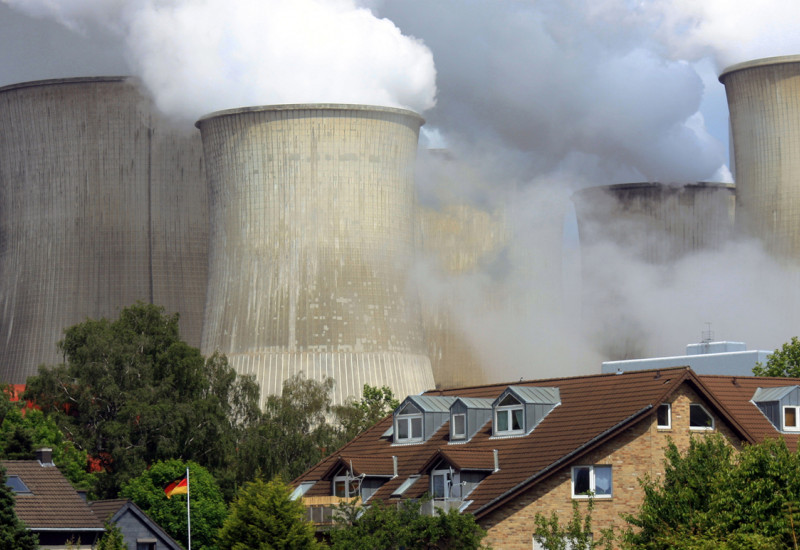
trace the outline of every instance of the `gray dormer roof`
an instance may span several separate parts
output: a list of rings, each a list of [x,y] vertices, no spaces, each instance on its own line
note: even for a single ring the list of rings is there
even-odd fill
[[[455,401],[456,397],[444,396],[435,396],[411,395],[404,400],[403,404],[410,402],[417,406],[423,413],[431,413],[444,412],[449,413],[450,406]]]
[[[509,386],[498,398],[494,400],[493,405],[495,405],[509,393],[513,393],[523,404],[542,404],[553,405],[560,404],[560,393],[558,387],[541,387],[519,386]]]
[[[469,409],[491,409],[493,404],[493,399],[481,398],[457,397],[454,401],[458,401],[462,403]]]
[[[790,386],[785,386],[769,388],[757,388],[751,400],[756,403],[761,402],[766,402],[779,401],[796,389],[800,386],[794,385]]]

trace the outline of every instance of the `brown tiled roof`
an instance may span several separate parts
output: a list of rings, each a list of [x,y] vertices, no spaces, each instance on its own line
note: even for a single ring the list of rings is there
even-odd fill
[[[93,513],[98,517],[98,519],[104,523],[109,520],[124,506],[130,501],[126,499],[112,499],[110,500],[90,501],[88,504]]]
[[[324,479],[332,479],[332,476],[341,468],[352,469],[352,473],[356,476],[362,475],[373,476],[393,476],[393,462],[391,456],[361,456],[337,455],[339,460],[333,461],[329,470],[323,476]]]
[[[800,385],[800,379],[776,378],[767,377],[717,376],[698,376],[703,383],[738,420],[756,442],[769,438],[783,437],[790,449],[796,451],[800,438],[800,434],[781,434],[751,400],[757,388],[770,388],[794,385]]]
[[[744,440],[751,440],[749,434],[729,413],[728,408],[719,403],[688,367],[666,369],[518,382],[511,384],[517,386],[559,387],[561,404],[553,409],[529,435],[512,437],[492,437],[490,421],[486,423],[467,444],[448,445],[449,431],[447,422],[424,443],[393,445],[392,439],[380,437],[392,424],[390,416],[305,473],[296,482],[318,480],[329,470],[338,456],[355,456],[398,457],[398,476],[385,483],[374,495],[374,499],[387,499],[410,475],[425,474],[424,467],[443,454],[455,462],[486,466],[494,449],[498,449],[499,471],[490,473],[467,498],[473,502],[464,510],[481,516],[522,490],[546,478],[560,467],[568,465],[641,419],[655,413],[657,406],[685,382],[705,397],[718,414],[728,421]],[[496,399],[510,384],[487,385],[429,392],[425,395],[443,395]],[[423,495],[429,487],[424,475],[404,496],[413,498]],[[306,496],[330,494],[330,483],[321,482],[311,488]]]
[[[15,505],[16,514],[30,530],[45,529],[84,530],[103,531],[103,523],[91,510],[88,505],[78,494],[58,469],[52,466],[43,466],[36,460],[10,460],[1,462],[8,475],[17,475],[30,490],[31,494],[16,494]]]

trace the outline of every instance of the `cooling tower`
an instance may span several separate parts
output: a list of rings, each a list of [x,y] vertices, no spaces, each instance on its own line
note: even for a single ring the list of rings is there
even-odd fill
[[[406,283],[413,258],[414,224],[413,175],[419,129],[424,120],[414,113],[398,109],[349,105],[291,105],[239,109],[214,113],[199,120],[210,187],[210,232],[209,287],[205,313],[202,350],[207,353],[220,349],[239,373],[255,375],[264,396],[280,392],[283,381],[299,372],[310,378],[332,377],[335,381],[334,402],[361,395],[363,384],[388,385],[399,398],[434,387],[430,362],[425,352],[418,300]]]
[[[668,185],[657,183],[630,183],[588,188],[574,193],[573,197],[582,248],[605,242],[612,243],[633,258],[653,263],[664,263],[675,260],[687,254],[710,248],[719,248],[732,234],[733,230],[736,186],[732,184],[704,182],[684,185]]]
[[[53,364],[62,360],[55,347],[65,328],[89,318],[115,317],[120,309],[139,300],[164,306],[168,312],[179,312],[183,338],[199,347],[207,276],[208,205],[199,132],[179,134],[162,122],[135,85],[120,76],[31,82],[0,88],[0,381],[23,384],[41,363]]]
[[[581,247],[583,290],[582,297],[583,317],[598,348],[610,361],[649,356],[654,350],[649,349],[646,328],[628,314],[626,306],[630,290],[621,285],[620,269],[627,269],[638,262],[652,266],[667,266],[684,256],[704,250],[718,249],[732,236],[734,227],[735,185],[722,183],[702,183],[683,185],[667,185],[656,183],[632,183],[588,188],[573,194]]]
[[[800,258],[800,144],[800,55],[755,60],[732,66],[724,70],[719,79],[725,86],[730,113],[737,195],[736,226],[750,235],[760,238],[770,252],[778,257],[797,262]]]

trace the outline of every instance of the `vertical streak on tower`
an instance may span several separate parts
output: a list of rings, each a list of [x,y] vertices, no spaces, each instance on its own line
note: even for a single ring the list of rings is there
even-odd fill
[[[163,305],[169,313],[179,312],[182,335],[192,345],[199,345],[207,275],[207,195],[198,133],[180,135],[159,119],[150,103],[131,82],[121,77],[94,77],[32,82],[0,88],[0,325],[0,382],[23,383],[43,363],[51,364],[61,361],[56,346],[66,327],[90,318],[115,317],[122,308],[140,300]]]
[[[736,226],[750,235],[760,238],[771,253],[780,258],[796,262],[800,260],[800,55],[753,60],[732,66],[724,70],[719,79],[725,86],[730,111],[737,192]]]
[[[407,288],[407,273],[413,260],[414,234],[413,174],[419,129],[423,121],[417,114],[399,109],[344,105],[292,105],[222,111],[202,118],[197,124],[201,131],[210,186],[211,213],[209,279],[202,347],[205,353],[222,350],[239,373],[255,375],[264,395],[280,393],[283,381],[300,372],[312,379],[332,378],[336,381],[334,402],[360,396],[363,384],[388,385],[398,397],[433,387],[433,378],[422,335],[418,300]]]

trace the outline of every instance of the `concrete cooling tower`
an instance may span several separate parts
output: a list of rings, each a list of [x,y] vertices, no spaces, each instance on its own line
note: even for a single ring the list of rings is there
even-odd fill
[[[414,250],[414,167],[419,129],[424,120],[414,113],[398,109],[352,105],[292,105],[239,109],[214,113],[199,120],[210,187],[210,238],[209,279],[202,347],[205,354],[220,349],[239,373],[255,375],[264,396],[280,392],[283,381],[299,372],[310,378],[332,377],[335,381],[333,400],[340,403],[350,397],[360,397],[363,384],[389,386],[397,397],[433,388],[434,382],[422,332],[418,299],[406,286]]]
[[[668,185],[657,183],[634,183],[592,187],[574,193],[573,197],[582,248],[605,242],[613,244],[636,259],[654,263],[665,263],[700,250],[719,247],[732,236],[733,230],[736,186],[732,184],[702,182],[688,185]]]
[[[164,306],[168,312],[179,312],[182,337],[195,346],[200,344],[207,275],[208,206],[199,133],[180,135],[162,121],[134,84],[119,76],[30,82],[0,88],[0,382],[23,383],[42,363],[53,364],[61,361],[56,345],[66,327],[90,318],[115,317],[120,309],[139,300]]]
[[[771,253],[778,257],[795,262],[800,261],[800,55],[753,60],[732,66],[723,71],[719,79],[725,86],[730,114],[737,191],[736,222],[738,227],[748,234],[760,238]]]
[[[735,188],[733,184],[703,182],[685,185],[667,185],[656,183],[632,183],[588,188],[573,194],[581,247],[583,289],[582,298],[583,319],[599,350],[611,361],[649,356],[654,350],[649,349],[646,328],[628,314],[629,289],[621,285],[620,269],[629,269],[631,261],[656,266],[666,266],[684,256],[704,250],[718,249],[734,234]]]

